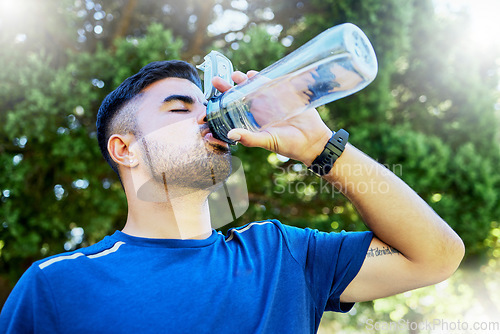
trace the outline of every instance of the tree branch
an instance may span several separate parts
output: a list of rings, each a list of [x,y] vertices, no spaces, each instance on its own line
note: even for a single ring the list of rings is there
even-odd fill
[[[114,52],[115,47],[113,42],[117,39],[125,36],[127,32],[129,29],[132,17],[132,15],[138,3],[138,0],[128,0],[128,1],[123,11],[123,14],[118,24],[114,34],[113,35],[111,42],[111,47]]]

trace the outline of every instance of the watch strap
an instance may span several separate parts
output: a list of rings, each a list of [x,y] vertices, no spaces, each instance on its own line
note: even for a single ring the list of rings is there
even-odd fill
[[[338,158],[342,154],[344,150],[348,140],[349,134],[346,130],[341,129],[334,134],[327,143],[324,149],[321,154],[317,156],[308,169],[316,174],[320,176],[324,176],[330,172],[335,162]]]

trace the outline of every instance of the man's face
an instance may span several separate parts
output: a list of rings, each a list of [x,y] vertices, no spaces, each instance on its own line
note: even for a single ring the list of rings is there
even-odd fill
[[[206,123],[203,119],[206,113],[206,102],[204,95],[198,87],[188,80],[177,78],[167,78],[154,83],[145,89],[139,103],[137,114],[136,135],[140,153],[140,160],[149,170],[153,182],[162,184],[166,189],[172,186],[187,189],[208,189],[225,180],[231,172],[230,159],[230,152],[227,144],[223,142],[213,138]]]

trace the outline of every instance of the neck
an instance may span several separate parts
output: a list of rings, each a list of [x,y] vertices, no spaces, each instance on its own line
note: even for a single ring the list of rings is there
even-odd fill
[[[147,200],[142,199],[134,194],[133,195],[127,194],[128,207],[129,205],[127,220],[123,232],[134,236],[152,238],[179,239],[203,239],[207,238],[211,235],[212,231],[207,197],[209,193],[205,190],[169,189],[169,196],[164,196],[163,199]],[[172,196],[172,194],[178,194],[178,196]]]

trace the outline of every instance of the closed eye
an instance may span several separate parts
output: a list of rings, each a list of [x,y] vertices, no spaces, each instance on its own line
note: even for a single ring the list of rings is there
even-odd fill
[[[185,109],[171,109],[170,112],[188,112],[191,110]]]

